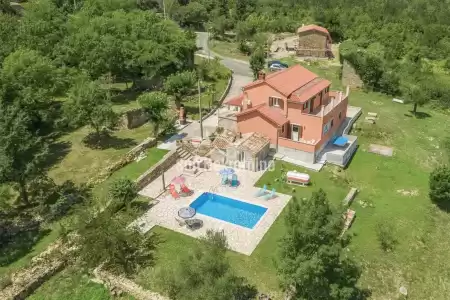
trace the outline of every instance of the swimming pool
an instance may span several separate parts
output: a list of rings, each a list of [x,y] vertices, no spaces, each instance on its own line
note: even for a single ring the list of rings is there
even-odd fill
[[[266,208],[219,195],[211,193],[205,192],[190,204],[190,207],[195,208],[198,213],[202,214],[224,221],[252,229],[268,209]]]

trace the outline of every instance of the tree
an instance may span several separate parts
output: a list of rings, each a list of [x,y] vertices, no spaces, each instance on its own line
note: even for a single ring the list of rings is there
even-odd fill
[[[174,17],[175,20],[178,21],[181,26],[186,27],[202,28],[203,24],[208,20],[208,13],[205,7],[201,3],[197,2],[191,2],[185,6],[180,6],[178,10],[175,12]]]
[[[43,0],[38,2],[30,1],[27,6],[26,12],[21,20],[18,34],[17,43],[22,47],[32,49],[37,51],[42,55],[48,56],[52,58],[59,55],[57,49],[57,45],[67,34],[66,30],[67,28],[66,24],[67,16],[53,4],[51,0]]]
[[[363,299],[363,292],[356,287],[357,282],[361,272],[352,261],[344,256],[343,250],[349,241],[345,238],[340,238],[342,230],[342,215],[331,208],[324,191],[320,190],[314,193],[309,201],[299,201],[293,198],[290,202],[285,220],[286,226],[286,232],[280,243],[280,252],[278,268],[282,288],[291,295],[292,299],[313,300],[327,299],[328,300]]]
[[[54,111],[54,106],[52,102],[54,96],[58,95],[63,88],[65,83],[63,79],[61,70],[56,68],[50,59],[41,55],[37,51],[26,49],[19,49],[5,58],[0,74],[0,94],[3,89],[2,102],[5,106],[12,105],[16,106],[24,111],[29,117],[32,122],[31,126],[36,130],[41,130],[45,127],[44,124],[50,124],[55,120]]]
[[[104,128],[111,129],[117,124],[118,117],[112,108],[112,104],[110,100],[110,92],[104,88],[97,82],[81,79],[75,83],[75,85],[68,91],[68,99],[64,104],[64,108],[65,114],[70,123],[75,126],[83,126],[88,125],[94,129],[95,137],[98,143],[101,139],[101,134]]]
[[[12,52],[13,52],[16,46],[16,38],[19,25],[19,18],[6,14],[0,13],[0,39],[3,43],[0,43],[0,67],[4,59]]]
[[[128,210],[129,208],[132,200],[137,197],[137,187],[135,183],[129,179],[125,178],[120,178],[113,181],[110,187],[109,193],[113,199],[121,203],[124,203],[127,207]]]
[[[181,70],[191,67],[193,63],[193,55],[196,49],[195,39],[188,33],[182,30],[175,23],[165,20],[159,15],[151,11],[130,10],[132,11],[117,10],[96,15],[88,14],[84,9],[68,22],[69,33],[61,42],[58,48],[59,60],[64,64],[86,70],[92,78],[96,79],[105,74],[110,73],[113,77],[135,81],[142,78],[147,79],[158,79]]]
[[[32,133],[29,129],[31,121],[28,115],[18,107],[14,106],[4,107],[0,107],[0,183],[11,183],[15,185],[19,193],[22,203],[26,205],[30,204],[27,187],[28,182],[39,176],[44,172],[43,165],[48,153],[48,146],[42,138]]]
[[[147,114],[149,122],[151,122],[153,126],[153,136],[157,137],[159,133],[160,124],[165,121],[167,117],[166,112],[169,107],[169,100],[168,95],[162,92],[152,92],[143,94],[138,97],[137,101]]]
[[[255,78],[257,78],[259,72],[264,69],[265,63],[265,56],[264,51],[262,48],[258,48],[251,54],[250,59],[250,67],[252,70]]]
[[[230,264],[226,256],[226,250],[227,242],[223,232],[216,232],[208,230],[203,243],[195,248],[194,251],[181,259],[175,270],[165,269],[159,278],[165,291],[171,299],[178,300],[192,300],[196,299],[201,300],[228,300],[232,299],[239,300],[250,300],[256,297],[257,291],[254,286],[250,285],[244,278],[234,275],[230,268]]]
[[[447,166],[442,166],[437,168],[430,174],[429,185],[430,189],[429,196],[432,202],[433,202],[443,209],[449,210],[450,206],[450,168]]]
[[[107,213],[99,213],[93,218],[82,218],[78,232],[79,236],[78,244],[79,248],[79,258],[82,264],[88,268],[94,268],[102,264],[104,268],[116,274],[120,275],[124,274],[128,276],[133,274],[140,268],[152,265],[154,261],[154,252],[157,242],[155,236],[151,234],[142,235],[137,228],[129,228],[127,223],[124,220],[116,218]]]
[[[164,88],[165,92],[174,97],[175,103],[177,108],[179,108],[181,104],[182,98],[189,95],[193,90],[195,86],[197,80],[196,75],[194,71],[183,71],[169,76],[164,83]]]
[[[429,100],[428,96],[427,95],[422,86],[420,86],[420,83],[416,82],[412,83],[408,82],[404,82],[401,87],[402,95],[404,96],[407,103],[412,103],[413,105],[413,109],[412,111],[415,116],[417,113],[417,107],[426,104]]]

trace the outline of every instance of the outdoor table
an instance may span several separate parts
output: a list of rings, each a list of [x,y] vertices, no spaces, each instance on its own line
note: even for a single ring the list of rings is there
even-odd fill
[[[194,208],[190,207],[182,207],[178,212],[179,217],[184,218],[182,219],[187,219],[191,218],[196,214],[196,210]]]

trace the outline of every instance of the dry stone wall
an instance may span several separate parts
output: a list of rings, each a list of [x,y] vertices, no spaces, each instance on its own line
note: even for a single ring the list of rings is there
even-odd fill
[[[363,82],[360,77],[356,72],[356,71],[350,63],[346,60],[344,60],[342,66],[342,82],[343,86],[349,86],[352,88],[362,88],[363,86]]]
[[[173,151],[168,152],[161,160],[150,169],[142,175],[136,180],[136,185],[139,190],[145,187],[159,176],[165,171],[171,167],[175,164],[178,158],[178,152],[175,150],[171,150]]]
[[[137,109],[130,110],[124,113],[122,117],[122,122],[123,126],[129,129],[131,129],[139,127],[145,124],[148,120],[148,116],[146,112],[141,108],[137,108]]]
[[[327,51],[326,46],[327,40],[327,36],[318,32],[310,33],[312,32],[307,32],[299,35],[299,39],[297,53],[298,56],[307,57],[327,57]]]

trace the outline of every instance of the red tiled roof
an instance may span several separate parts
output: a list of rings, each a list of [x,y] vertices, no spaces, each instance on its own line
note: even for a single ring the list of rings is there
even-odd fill
[[[328,80],[322,79],[315,81],[311,86],[310,86],[305,89],[301,88],[293,93],[289,99],[289,100],[299,102],[305,102],[311,98],[316,95],[331,84]]]
[[[302,26],[298,28],[297,33],[311,31],[318,31],[324,33],[331,39],[330,35],[327,29],[323,27],[316,25],[312,24],[310,25]]]
[[[231,98],[225,101],[225,104],[235,106],[242,106],[242,102],[244,98],[244,94],[243,93],[239,95]]]
[[[265,80],[258,80],[249,84],[244,87],[244,90],[257,84],[265,82],[270,86],[278,91],[282,94],[287,97],[291,95],[294,91],[300,88],[319,76],[310,71],[300,65],[297,64],[289,68],[276,72],[267,75]]]
[[[274,122],[278,125],[283,125],[288,122],[288,120],[283,114],[281,109],[264,105],[259,108],[258,111],[263,115]]]
[[[257,111],[264,116],[273,122],[280,126],[288,122],[288,120],[283,114],[283,110],[278,108],[272,107],[270,107],[265,104],[260,104],[262,105],[255,106],[244,111],[236,115],[238,116],[247,114],[251,112]]]

